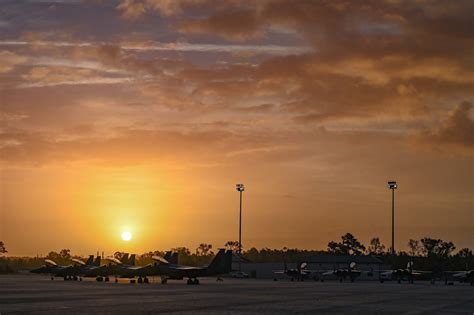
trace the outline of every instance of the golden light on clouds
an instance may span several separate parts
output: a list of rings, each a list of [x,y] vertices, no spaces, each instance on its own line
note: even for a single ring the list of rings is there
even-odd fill
[[[237,237],[238,199],[233,187],[241,180],[248,188],[244,194],[244,246],[324,248],[328,241],[350,231],[363,241],[377,235],[386,244],[390,238],[390,199],[384,185],[389,178],[399,181],[396,248],[403,248],[408,239],[429,236],[451,240],[459,247],[473,246],[473,139],[474,67],[472,63],[472,1],[441,2],[347,1],[211,1],[140,1],[96,2],[5,1],[0,18],[0,239],[6,243],[10,254],[36,254],[66,248],[85,255],[102,249],[110,253],[120,249],[138,252],[182,246],[193,248],[204,241],[216,248]],[[134,236],[126,243],[119,236],[126,230]],[[24,225],[29,233],[18,233]]]

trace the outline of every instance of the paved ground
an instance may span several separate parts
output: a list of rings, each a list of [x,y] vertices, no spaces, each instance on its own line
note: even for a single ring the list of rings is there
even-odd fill
[[[171,281],[166,285],[157,284],[99,283],[91,280],[79,282],[56,280],[52,281],[45,277],[33,275],[0,275],[0,311],[2,315],[16,312],[45,314],[64,313],[138,313],[152,312],[156,313],[219,314],[277,314],[354,313],[369,314],[392,313],[396,314],[405,313],[415,314],[426,313],[447,313],[474,314],[474,287],[464,284],[449,286],[419,282],[412,285],[407,284],[368,282],[343,283],[333,282],[299,282],[243,279],[227,279],[220,284],[213,279],[202,279],[200,285],[189,286],[183,281]]]

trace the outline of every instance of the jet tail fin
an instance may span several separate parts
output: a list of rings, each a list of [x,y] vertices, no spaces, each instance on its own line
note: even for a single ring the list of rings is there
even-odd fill
[[[94,256],[95,255],[89,255],[89,257],[85,263],[85,265],[91,265],[93,264]]]
[[[135,266],[135,259],[136,255],[134,254],[132,254],[128,260],[128,265],[133,266]]]
[[[224,273],[228,273],[232,271],[232,260],[233,254],[232,250],[227,250],[225,256],[225,264]]]
[[[226,272],[226,259],[227,261],[225,249],[219,249],[218,253],[216,255],[207,268],[210,273],[215,273],[217,274]]]
[[[100,266],[101,262],[101,256],[97,256],[94,261],[93,264],[95,266]]]
[[[120,262],[123,264],[128,264],[129,260],[129,255],[128,253],[124,253],[120,259]]]
[[[177,252],[167,251],[164,257],[170,264],[178,264],[178,254]]]

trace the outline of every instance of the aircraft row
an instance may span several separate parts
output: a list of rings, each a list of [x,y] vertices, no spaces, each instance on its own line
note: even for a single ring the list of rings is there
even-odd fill
[[[45,265],[39,268],[29,271],[33,273],[50,275],[52,280],[56,277],[62,277],[66,280],[77,280],[81,281],[83,277],[95,277],[97,281],[110,281],[111,276],[115,278],[115,282],[118,282],[118,278],[133,278],[138,277],[137,283],[149,283],[149,276],[159,276],[162,284],[166,284],[169,279],[180,280],[187,278],[187,284],[199,284],[199,277],[216,276],[231,272],[232,256],[232,251],[228,250],[220,249],[209,265],[200,267],[188,266],[178,264],[178,253],[167,252],[164,257],[158,256],[153,256],[154,263],[143,266],[135,266],[135,255],[126,254],[120,259],[112,257],[104,258],[107,262],[103,264],[100,256],[90,256],[85,262],[79,259],[72,259],[73,264],[65,266],[60,265],[49,259],[45,259]]]
[[[319,280],[319,281],[323,282],[327,279],[336,277],[341,283],[347,279],[353,282],[364,273],[369,274],[369,275],[374,273],[371,271],[361,271],[356,268],[356,263],[352,262],[348,264],[347,268],[341,268],[330,270],[311,270],[307,269],[307,263],[304,262],[297,265],[297,268],[288,269],[285,262],[285,270],[275,270],[274,275],[282,274],[286,275],[293,281],[303,281],[307,279]],[[433,284],[435,281],[435,273],[430,271],[413,270],[413,262],[408,262],[406,269],[382,270],[379,271],[379,281],[382,283],[389,280],[395,280],[399,283],[406,281],[413,284],[415,279],[429,279]],[[448,280],[455,280],[464,283],[469,283],[472,287],[474,284],[474,270],[468,270],[464,271],[447,271],[442,273],[441,279],[444,279],[446,284],[448,284]],[[274,280],[276,281],[279,279],[275,277]]]

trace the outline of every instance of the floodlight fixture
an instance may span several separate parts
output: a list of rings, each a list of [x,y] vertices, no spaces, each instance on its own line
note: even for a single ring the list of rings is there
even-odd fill
[[[239,256],[241,255],[242,245],[241,235],[242,229],[241,227],[242,223],[242,193],[243,193],[245,189],[244,184],[240,183],[236,184],[236,189],[239,193],[240,197],[239,218],[239,239],[238,250]],[[239,271],[241,271],[241,257],[239,257]]]
[[[244,184],[240,183],[238,184],[236,184],[236,190],[240,192],[243,192],[245,189]]]
[[[395,181],[388,181],[388,188],[392,190],[392,244],[391,249],[392,255],[395,255],[395,250],[394,246],[395,238],[395,213],[395,199],[394,192],[398,187],[397,182]]]

